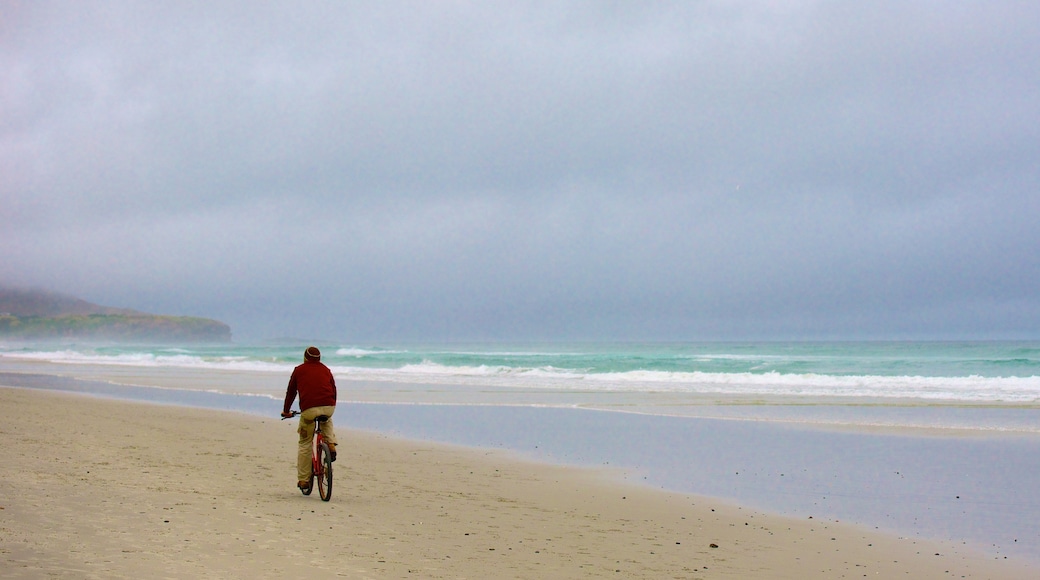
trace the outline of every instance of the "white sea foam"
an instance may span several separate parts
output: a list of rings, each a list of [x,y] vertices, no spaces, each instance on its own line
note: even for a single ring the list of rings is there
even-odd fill
[[[354,379],[363,380],[506,387],[600,391],[656,392],[821,397],[864,397],[975,401],[1040,402],[1040,377],[945,377],[799,374],[767,373],[727,373],[636,371],[609,373],[588,373],[550,367],[526,368],[495,366],[449,366],[425,362],[394,369],[377,369],[353,367],[333,367],[335,372]]]
[[[365,349],[361,348],[340,348],[335,351],[335,355],[340,356],[346,356],[359,357],[377,355],[398,354],[405,351],[391,350]]]
[[[112,354],[87,353],[70,350],[53,351],[8,352],[1,355],[6,358],[39,361],[61,364],[71,364],[131,367],[162,367],[216,369],[244,371],[275,372],[290,372],[294,366],[289,364],[256,360],[240,356],[227,356],[205,357],[188,354],[158,354],[143,352]]]
[[[583,369],[569,369],[550,366],[453,365],[424,361],[419,363],[377,368],[329,363],[337,377],[347,380],[453,385],[465,386],[601,392],[655,392],[732,395],[871,398],[895,398],[981,402],[1040,403],[1040,377],[921,376],[843,375],[809,373],[751,372],[691,372],[636,370],[598,373]],[[166,367],[289,374],[296,363],[237,355],[205,356],[181,350],[112,353],[70,350],[0,352],[0,357],[62,364],[103,365],[126,367]],[[393,351],[369,351],[344,347],[336,352],[339,357],[361,356],[362,352],[385,354]]]

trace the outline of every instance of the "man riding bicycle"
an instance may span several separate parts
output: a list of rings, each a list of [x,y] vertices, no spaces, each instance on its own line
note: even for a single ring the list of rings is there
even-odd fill
[[[334,378],[329,368],[320,362],[321,353],[318,348],[311,346],[306,349],[304,355],[304,363],[295,367],[288,384],[282,415],[283,419],[293,416],[290,409],[297,395],[300,399],[300,408],[298,460],[298,487],[304,489],[310,486],[312,464],[311,457],[311,450],[316,417],[324,415],[330,418],[324,423],[323,433],[329,448],[332,462],[336,460],[336,441],[331,418],[334,413],[337,397],[337,392]]]

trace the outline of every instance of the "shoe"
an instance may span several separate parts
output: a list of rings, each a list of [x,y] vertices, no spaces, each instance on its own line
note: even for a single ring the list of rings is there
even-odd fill
[[[335,444],[329,444],[328,447],[329,447],[330,455],[330,461],[335,462],[337,457],[337,453]]]
[[[310,486],[310,482],[308,481],[299,481],[298,484],[298,488],[302,490],[307,490]]]

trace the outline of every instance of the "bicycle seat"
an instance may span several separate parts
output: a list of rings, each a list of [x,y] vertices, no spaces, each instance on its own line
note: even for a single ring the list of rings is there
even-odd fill
[[[326,415],[320,415],[315,417],[315,421],[318,422],[324,422],[328,421],[329,417]]]

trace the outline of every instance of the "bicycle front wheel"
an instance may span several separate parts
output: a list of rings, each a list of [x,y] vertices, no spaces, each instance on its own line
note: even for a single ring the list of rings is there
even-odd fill
[[[332,493],[333,472],[331,454],[327,444],[323,440],[318,448],[318,467],[320,472],[316,474],[320,498],[324,501],[330,501]]]

